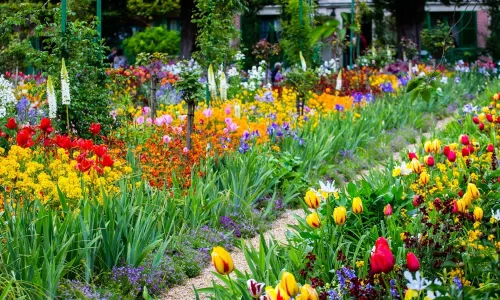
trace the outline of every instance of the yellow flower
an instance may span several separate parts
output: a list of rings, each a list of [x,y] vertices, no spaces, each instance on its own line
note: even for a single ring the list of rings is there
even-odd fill
[[[320,204],[321,200],[319,196],[315,191],[310,190],[306,192],[305,199],[306,204],[311,208],[314,209],[318,208]]]
[[[475,221],[480,222],[482,220],[483,216],[483,212],[482,208],[481,208],[477,206],[474,209],[474,217]]]
[[[405,298],[403,299],[408,300],[410,300],[416,298],[418,298],[419,294],[418,291],[410,289],[408,289],[405,294]]]
[[[430,141],[426,141],[424,144],[424,151],[427,153],[429,153],[433,151],[433,143]]]
[[[279,286],[282,289],[286,292],[288,296],[293,297],[299,292],[299,288],[294,276],[292,274],[288,272],[284,272],[281,278],[281,280]]]
[[[363,261],[357,261],[356,263],[356,267],[360,268],[363,267],[365,262]]]
[[[352,206],[352,210],[355,214],[359,214],[359,213],[363,212],[363,207],[361,198],[357,197],[356,196],[353,200]]]
[[[300,295],[295,299],[300,300],[318,300],[319,298],[317,293],[315,289],[313,288],[308,284],[304,284],[301,288],[300,291]]]
[[[469,193],[473,200],[476,199],[478,199],[480,196],[480,194],[475,184],[471,183],[469,183],[467,189],[467,193]]]
[[[347,212],[345,207],[343,206],[339,206],[334,209],[333,216],[336,224],[338,225],[342,225],[344,224],[346,220],[346,216]]]
[[[401,168],[399,167],[395,167],[397,168],[393,169],[392,174],[393,177],[396,177],[400,175],[401,173]]]
[[[315,212],[313,212],[306,217],[306,221],[309,226],[316,229],[317,227],[318,229],[321,225],[320,219],[317,213]]]
[[[415,158],[411,161],[411,166],[414,172],[418,174],[420,174],[423,170],[423,168],[420,162]]]
[[[285,290],[283,290],[280,286],[280,284],[279,284],[274,288],[269,286],[265,289],[267,297],[270,299],[268,300],[290,300],[290,297]]]
[[[472,197],[469,191],[467,191],[463,196],[462,200],[463,200],[464,203],[466,208],[469,208],[472,202]]]
[[[234,264],[232,259],[229,253],[223,248],[218,246],[214,248],[211,254],[213,264],[218,273],[222,274],[223,275],[227,275],[234,271]]]
[[[463,199],[457,201],[457,205],[458,211],[463,213],[464,212],[466,211],[466,205]]]
[[[440,148],[441,144],[440,140],[436,139],[432,142],[432,151],[436,153],[439,153],[440,152]]]
[[[430,176],[427,172],[423,171],[424,172],[420,173],[419,181],[421,185],[426,185],[428,184],[430,180]]]

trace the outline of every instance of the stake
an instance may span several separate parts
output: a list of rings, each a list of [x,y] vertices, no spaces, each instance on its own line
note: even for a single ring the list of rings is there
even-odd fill
[[[154,119],[156,116],[156,98],[157,84],[156,86],[158,79],[156,74],[151,76],[151,86],[150,113],[151,120],[154,121]]]

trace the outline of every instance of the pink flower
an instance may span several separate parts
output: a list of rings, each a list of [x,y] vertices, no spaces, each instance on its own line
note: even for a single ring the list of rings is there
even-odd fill
[[[153,122],[151,118],[148,117],[146,120],[146,122],[148,125],[152,125]]]
[[[229,132],[228,128],[224,128],[223,132],[224,130],[224,133],[228,134],[227,133]]]
[[[189,151],[187,147],[184,147],[183,149],[183,153],[185,153],[185,154],[189,152],[187,151]]]
[[[156,118],[154,122],[156,126],[162,126],[165,122],[164,118],[160,117],[158,118]]]
[[[162,118],[164,119],[164,123],[167,124],[171,124],[173,121],[172,115],[171,117],[168,113],[167,115],[163,115]]]
[[[227,117],[226,119],[225,117],[225,122],[227,126],[228,124],[228,127],[230,123],[231,125],[232,121],[232,118]]]
[[[150,108],[148,107],[143,107],[142,110],[143,115],[148,115],[150,112]]]
[[[171,140],[171,137],[167,135],[164,135],[162,139],[164,143],[165,144],[169,144]]]
[[[233,132],[237,130],[238,126],[236,123],[230,123],[228,126],[228,130],[231,132]]]
[[[181,134],[182,132],[182,127],[180,126],[175,126],[177,127],[173,127],[173,130],[175,134]]]
[[[203,110],[203,114],[206,118],[210,118],[212,116],[213,112],[211,108],[207,108]]]
[[[225,114],[229,115],[231,112],[231,108],[228,106],[227,106],[224,111],[225,113]]]
[[[144,123],[144,118],[143,116],[139,116],[136,120],[136,122],[139,126],[140,125]]]
[[[179,119],[182,121],[180,122],[184,122],[184,121],[187,117],[187,115],[182,115],[180,117],[179,115]]]

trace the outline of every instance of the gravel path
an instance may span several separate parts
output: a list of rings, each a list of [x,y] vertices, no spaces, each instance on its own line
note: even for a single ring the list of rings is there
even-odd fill
[[[198,277],[189,279],[181,286],[174,287],[167,291],[161,299],[168,300],[195,299],[193,287],[200,288],[211,286],[213,280],[217,281],[213,274],[214,270],[211,265],[204,269]],[[286,234],[289,225],[297,224],[296,216],[305,217],[304,212],[301,208],[300,210],[287,210],[281,217],[272,224],[272,229],[263,234],[266,240],[272,236],[277,241],[281,243],[286,242]],[[237,249],[231,253],[235,267],[242,272],[249,271],[248,265],[246,263],[244,255],[240,249]],[[454,117],[449,117],[442,120],[439,120],[434,128],[435,131],[439,131],[446,127],[447,124],[454,120]],[[255,247],[258,247],[260,240],[260,236],[255,237],[246,241],[247,245],[251,244]],[[416,147],[422,141],[417,141],[417,143],[409,145],[408,149],[415,151]],[[397,161],[401,161],[401,153],[395,152],[393,158]],[[426,138],[430,138],[431,134],[429,133],[425,133],[422,135]],[[365,169],[360,175],[360,177],[369,173]],[[209,299],[201,295],[200,295],[200,299]]]
[[[200,288],[211,286],[213,280],[217,280],[213,274],[214,270],[211,264],[209,267],[205,268],[199,276],[194,278],[189,279],[181,286],[174,287],[167,291],[161,299],[168,300],[195,299],[194,294],[193,287]],[[286,233],[288,230],[288,226],[298,223],[294,216],[296,215],[304,217],[304,212],[301,208],[300,210],[288,210],[283,213],[280,219],[276,220],[271,227],[272,229],[264,233],[264,236],[266,240],[272,236],[277,241],[281,243],[286,242]],[[235,268],[244,273],[246,271],[250,272],[243,253],[239,248],[230,253],[234,262]],[[257,248],[259,246],[260,236],[255,237],[246,241],[247,245],[252,245]],[[208,299],[205,297],[199,296],[203,299]]]

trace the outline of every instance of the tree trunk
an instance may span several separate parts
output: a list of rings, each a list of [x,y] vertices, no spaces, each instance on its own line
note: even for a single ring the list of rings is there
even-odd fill
[[[196,45],[195,43],[196,39],[197,29],[196,24],[192,22],[193,11],[195,8],[195,4],[194,0],[183,0],[181,6],[180,19],[181,17],[181,45],[180,54],[181,58],[187,59],[191,58],[192,53],[195,51]]]
[[[187,120],[186,139],[186,146],[190,151],[192,148],[192,141],[191,137],[193,130],[194,119],[195,103],[195,102],[190,101],[192,102],[188,102],[188,113]]]
[[[150,117],[153,122],[156,117],[156,96],[158,79],[157,75],[152,75],[151,78],[151,88],[150,107]]]
[[[426,0],[414,0],[410,1],[404,0],[396,0],[394,10],[395,16],[397,29],[397,33],[398,45],[401,40],[404,36],[407,39],[411,40],[416,44],[418,51],[416,56],[420,56],[421,44],[421,37],[420,33],[422,29],[425,16],[425,6]],[[402,57],[402,52],[398,54]]]
[[[300,116],[300,111],[301,105],[299,93],[297,93],[296,96],[296,103],[297,115]]]

